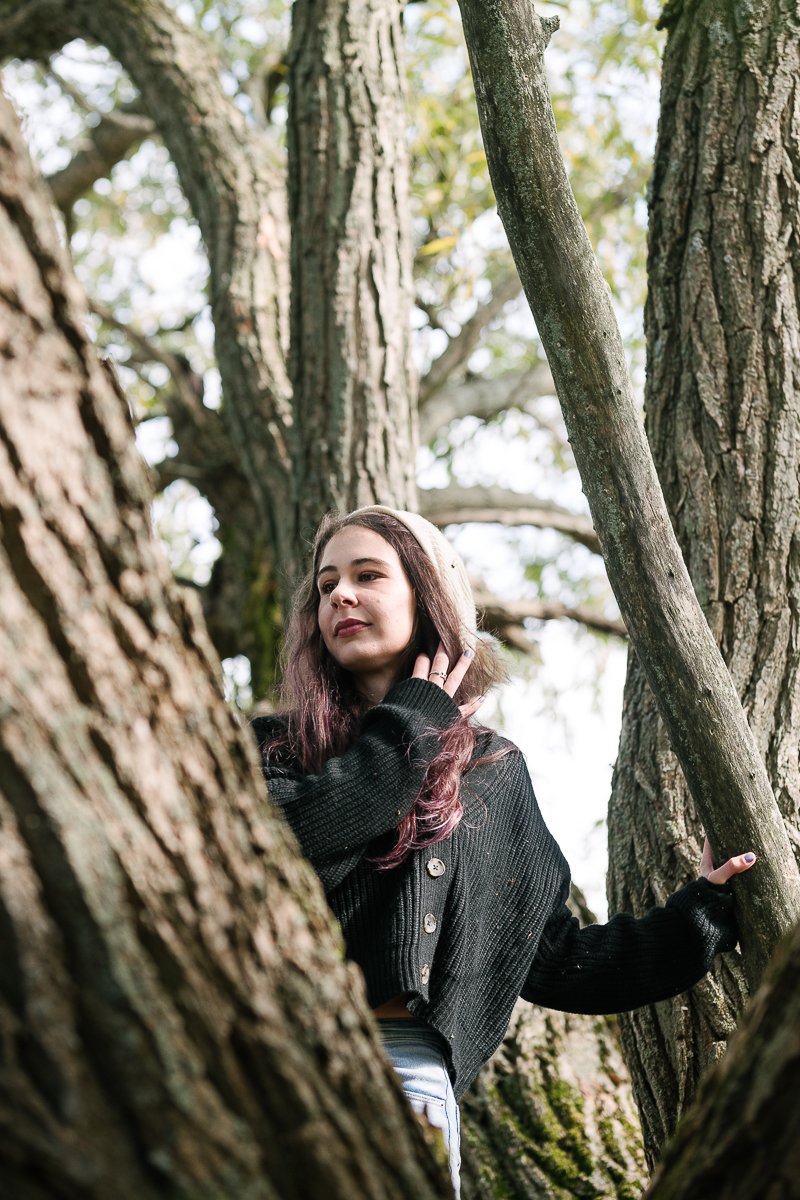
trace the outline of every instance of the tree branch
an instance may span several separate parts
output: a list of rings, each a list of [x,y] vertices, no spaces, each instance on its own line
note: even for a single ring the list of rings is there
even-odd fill
[[[15,0],[0,0],[0,58],[7,56],[22,59],[31,59],[46,64],[47,59],[70,41],[79,36],[79,29],[69,5],[61,0],[31,0],[27,3],[20,3]]]
[[[470,416],[488,420],[512,408],[524,409],[541,396],[555,395],[555,387],[547,362],[543,360],[530,368],[508,373],[494,380],[477,376],[455,383],[447,382],[421,406],[419,415],[421,444],[427,443],[451,421]]]
[[[500,524],[508,527],[525,526],[554,530],[586,546],[595,553],[601,554],[600,544],[589,518],[528,495],[497,487],[479,487],[463,488],[451,486],[444,489],[421,490],[419,494],[421,513],[438,526],[471,522]]]
[[[166,367],[174,383],[180,405],[186,412],[197,413],[198,408],[204,408],[202,401],[204,389],[202,375],[192,370],[186,356],[169,351],[154,338],[145,335],[134,327],[119,320],[112,310],[101,304],[93,302],[90,309],[105,323],[123,332],[128,340],[139,349],[143,361],[156,362]],[[172,415],[168,410],[167,415]]]
[[[53,0],[0,0],[0,53],[21,54],[52,52],[62,31],[103,44],[122,64],[139,90],[144,107],[155,122],[178,171],[185,194],[199,224],[209,257],[211,302],[219,366],[226,398],[225,420],[266,530],[279,556],[291,561],[298,548],[284,517],[294,434],[290,384],[287,371],[289,286],[287,219],[284,170],[279,147],[265,132],[248,127],[243,116],[223,90],[217,66],[202,36],[185,24],[164,0]],[[252,437],[252,429],[266,429],[267,437]]]
[[[508,263],[504,274],[496,285],[489,300],[480,306],[474,315],[450,341],[442,355],[432,363],[427,374],[420,380],[420,410],[424,413],[432,402],[435,407],[442,390],[447,387],[454,374],[466,363],[479,342],[482,332],[502,310],[506,304],[520,295],[522,288],[516,269]],[[605,191],[592,202],[586,214],[587,224],[597,220],[619,208],[642,189],[648,178],[650,165],[644,164],[629,170],[616,188]],[[436,307],[418,297],[415,304],[427,315],[431,328],[443,329]],[[545,377],[547,395],[555,391],[548,368]]]
[[[751,985],[755,985],[775,945],[800,914],[800,875],[770,783],[735,689],[695,595],[674,534],[633,395],[607,285],[601,275],[568,182],[559,146],[543,66],[544,50],[558,21],[540,19],[530,0],[460,0],[491,176],[509,241],[551,367],[574,452],[618,603],[719,861],[748,847],[760,851],[760,866],[739,895],[745,965]]]
[[[491,630],[510,625],[520,626],[525,619],[548,620],[570,619],[596,632],[608,634],[627,640],[627,631],[623,622],[604,615],[584,606],[570,607],[559,602],[534,598],[508,601],[498,597],[486,589],[478,581],[473,581],[473,589],[478,610],[483,612],[485,626]]]
[[[57,206],[65,213],[100,179],[108,176],[114,165],[138,147],[143,140],[155,133],[155,125],[152,119],[140,113],[122,108],[115,112],[103,115],[96,126],[88,128],[73,158],[67,166],[47,178]]]
[[[493,287],[491,298],[479,306],[471,318],[465,322],[458,334],[450,340],[445,350],[431,365],[427,373],[420,381],[419,389],[420,401],[423,405],[466,363],[476,347],[484,330],[502,311],[506,304],[520,295],[521,285],[516,271],[511,265]]]

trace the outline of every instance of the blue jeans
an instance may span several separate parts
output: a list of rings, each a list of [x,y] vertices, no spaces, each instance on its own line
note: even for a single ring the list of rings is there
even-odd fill
[[[450,1173],[456,1199],[460,1196],[460,1117],[446,1063],[442,1037],[425,1021],[401,1019],[379,1019],[378,1025],[386,1052],[400,1078],[403,1089],[413,1109],[418,1113],[425,1113],[431,1125],[442,1131],[449,1156]]]

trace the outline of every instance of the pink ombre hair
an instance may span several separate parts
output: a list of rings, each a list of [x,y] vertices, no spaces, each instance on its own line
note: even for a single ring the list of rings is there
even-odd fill
[[[280,699],[288,723],[286,731],[264,745],[265,756],[286,751],[304,773],[317,773],[330,758],[342,754],[357,738],[369,703],[356,691],[354,676],[336,664],[324,644],[319,628],[317,575],[322,554],[329,540],[343,528],[358,525],[378,533],[396,552],[417,599],[416,631],[397,672],[396,682],[409,677],[418,653],[432,656],[440,640],[452,664],[463,652],[459,620],[454,604],[441,585],[436,568],[406,526],[386,513],[326,515],[315,535],[310,567],[296,593],[283,652],[284,668]],[[437,732],[441,747],[429,764],[412,811],[398,823],[394,843],[388,851],[370,860],[380,869],[389,869],[402,863],[410,853],[448,838],[464,815],[460,791],[462,776],[474,767],[501,757],[504,752],[474,760],[477,733],[481,727],[462,717],[446,730]],[[484,694],[507,676],[493,643],[478,639],[474,659],[453,700],[461,705],[472,697]]]

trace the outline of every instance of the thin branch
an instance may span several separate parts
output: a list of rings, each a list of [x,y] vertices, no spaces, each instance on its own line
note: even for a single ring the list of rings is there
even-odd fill
[[[597,555],[601,553],[600,543],[589,518],[538,498],[498,487],[480,487],[464,488],[453,486],[443,489],[419,490],[420,512],[439,527],[470,522],[499,524],[507,527],[530,526],[545,529],[552,529],[584,545]]]
[[[489,379],[477,376],[445,385],[421,406],[419,414],[420,442],[424,444],[429,442],[452,421],[473,415],[483,420],[488,420],[512,408],[524,409],[543,396],[555,396],[555,388],[548,364],[544,360],[529,368],[509,373],[497,379]]]
[[[65,213],[100,179],[108,176],[115,164],[136,149],[144,139],[155,134],[155,125],[151,118],[136,112],[129,112],[121,109],[102,117],[96,126],[87,129],[73,158],[67,166],[47,178],[57,206]]]
[[[440,316],[441,304],[428,302],[417,293],[414,300],[415,306],[426,315],[430,329],[446,332],[445,328],[441,321]]]
[[[529,599],[505,600],[482,588],[479,583],[472,583],[478,610],[484,613],[484,622],[489,626],[509,624],[520,624],[527,619],[546,621],[569,619],[595,631],[627,640],[627,633],[624,623],[620,620],[607,617],[585,606],[572,607],[556,601],[533,598]]]
[[[501,277],[493,288],[491,298],[479,306],[471,318],[465,322],[458,334],[451,339],[445,350],[431,365],[427,373],[420,381],[419,391],[420,401],[423,405],[466,363],[478,344],[484,330],[502,311],[506,304],[520,295],[521,285],[516,270],[511,266]]]
[[[144,361],[157,362],[166,367],[174,383],[177,393],[177,398],[182,408],[189,412],[196,413],[198,406],[203,407],[202,400],[204,389],[202,376],[192,370],[185,356],[169,351],[153,338],[142,333],[134,327],[119,320],[111,309],[95,302],[90,309],[106,323],[121,331],[131,343],[137,347]]]
[[[150,470],[154,478],[156,492],[162,492],[171,484],[180,480],[190,481],[202,491],[208,473],[203,468],[190,463],[173,458],[165,458],[161,462],[150,465]]]
[[[46,73],[73,102],[85,115],[96,115],[96,110],[84,94],[73,82],[66,78],[53,66],[51,61],[48,65]]]

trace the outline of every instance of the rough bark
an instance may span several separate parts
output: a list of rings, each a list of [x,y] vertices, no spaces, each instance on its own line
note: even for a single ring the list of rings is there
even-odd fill
[[[647,1179],[640,1131],[628,1087],[628,1077],[613,1019],[570,1016],[519,1004],[502,1047],[486,1067],[462,1103],[462,1193],[465,1200],[493,1200],[498,1196],[528,1200],[570,1200],[576,1196],[637,1200]]]
[[[4,0],[0,5],[0,52],[31,55],[58,44],[58,35],[83,36],[105,45],[130,74],[171,155],[206,245],[211,276],[210,293],[218,362],[225,392],[225,419],[275,556],[290,569],[299,551],[286,502],[291,470],[293,416],[287,368],[289,281],[284,177],[277,152],[266,132],[249,128],[240,112],[223,90],[217,65],[202,37],[188,27],[163,0],[112,0],[100,6],[89,0],[26,0],[21,4]]]
[[[669,27],[662,88],[662,112],[650,202],[647,430],[672,520],[709,625],[730,670],[795,851],[800,851],[800,292],[800,126],[797,121],[800,26],[795,3],[775,1],[753,5],[718,2],[668,7],[664,17]],[[611,857],[610,902],[614,907],[645,907],[666,892],[697,858],[702,834],[692,800],[636,656],[631,657],[625,695],[622,734],[609,819]],[[718,1057],[745,996],[737,961],[729,957],[692,996],[623,1018],[623,1033],[651,1158],[669,1137],[708,1063]],[[720,793],[719,804],[734,804],[733,794]]]
[[[408,167],[400,0],[299,0],[294,4],[289,62],[289,187],[292,234],[292,334],[291,373],[294,387],[298,462],[294,479],[302,534],[311,534],[324,508],[346,510],[376,501],[415,508],[416,394],[411,363],[412,252],[409,225]]]
[[[722,1062],[703,1080],[696,1101],[682,1122],[646,1194],[646,1200],[792,1200],[800,1194],[800,1106],[796,1102],[800,1070],[800,924],[782,943]]]
[[[446,1197],[447,1185],[381,1056],[356,972],[346,964],[317,880],[262,794],[253,748],[219,697],[217,664],[198,616],[175,589],[150,527],[148,479],[135,449],[125,401],[97,361],[84,333],[84,303],[60,250],[44,189],[36,184],[8,104],[0,104],[0,336],[5,385],[0,394],[0,700],[0,929],[4,946],[0,962],[0,1192],[17,1200],[180,1198],[184,1200],[352,1196]]]
[[[577,1196],[603,1200],[637,1200],[646,1181],[643,1148],[615,1020],[563,1014],[536,1008],[520,1001],[512,1015],[508,1035],[492,1060],[486,1065],[462,1102],[462,1192],[464,1200],[569,1200]],[[596,921],[578,888],[573,887],[569,906],[583,924]]]
[[[800,911],[800,873],[757,746],[747,726],[740,700],[698,603],[671,526],[647,442],[634,405],[621,342],[609,296],[578,213],[561,158],[543,67],[544,50],[557,21],[541,21],[529,0],[460,0],[490,171],[509,242],[548,357],[586,495],[622,616],[656,699],[715,851],[721,859],[752,845],[762,856],[744,890],[738,889],[744,958],[751,984],[759,978],[775,945]]]

